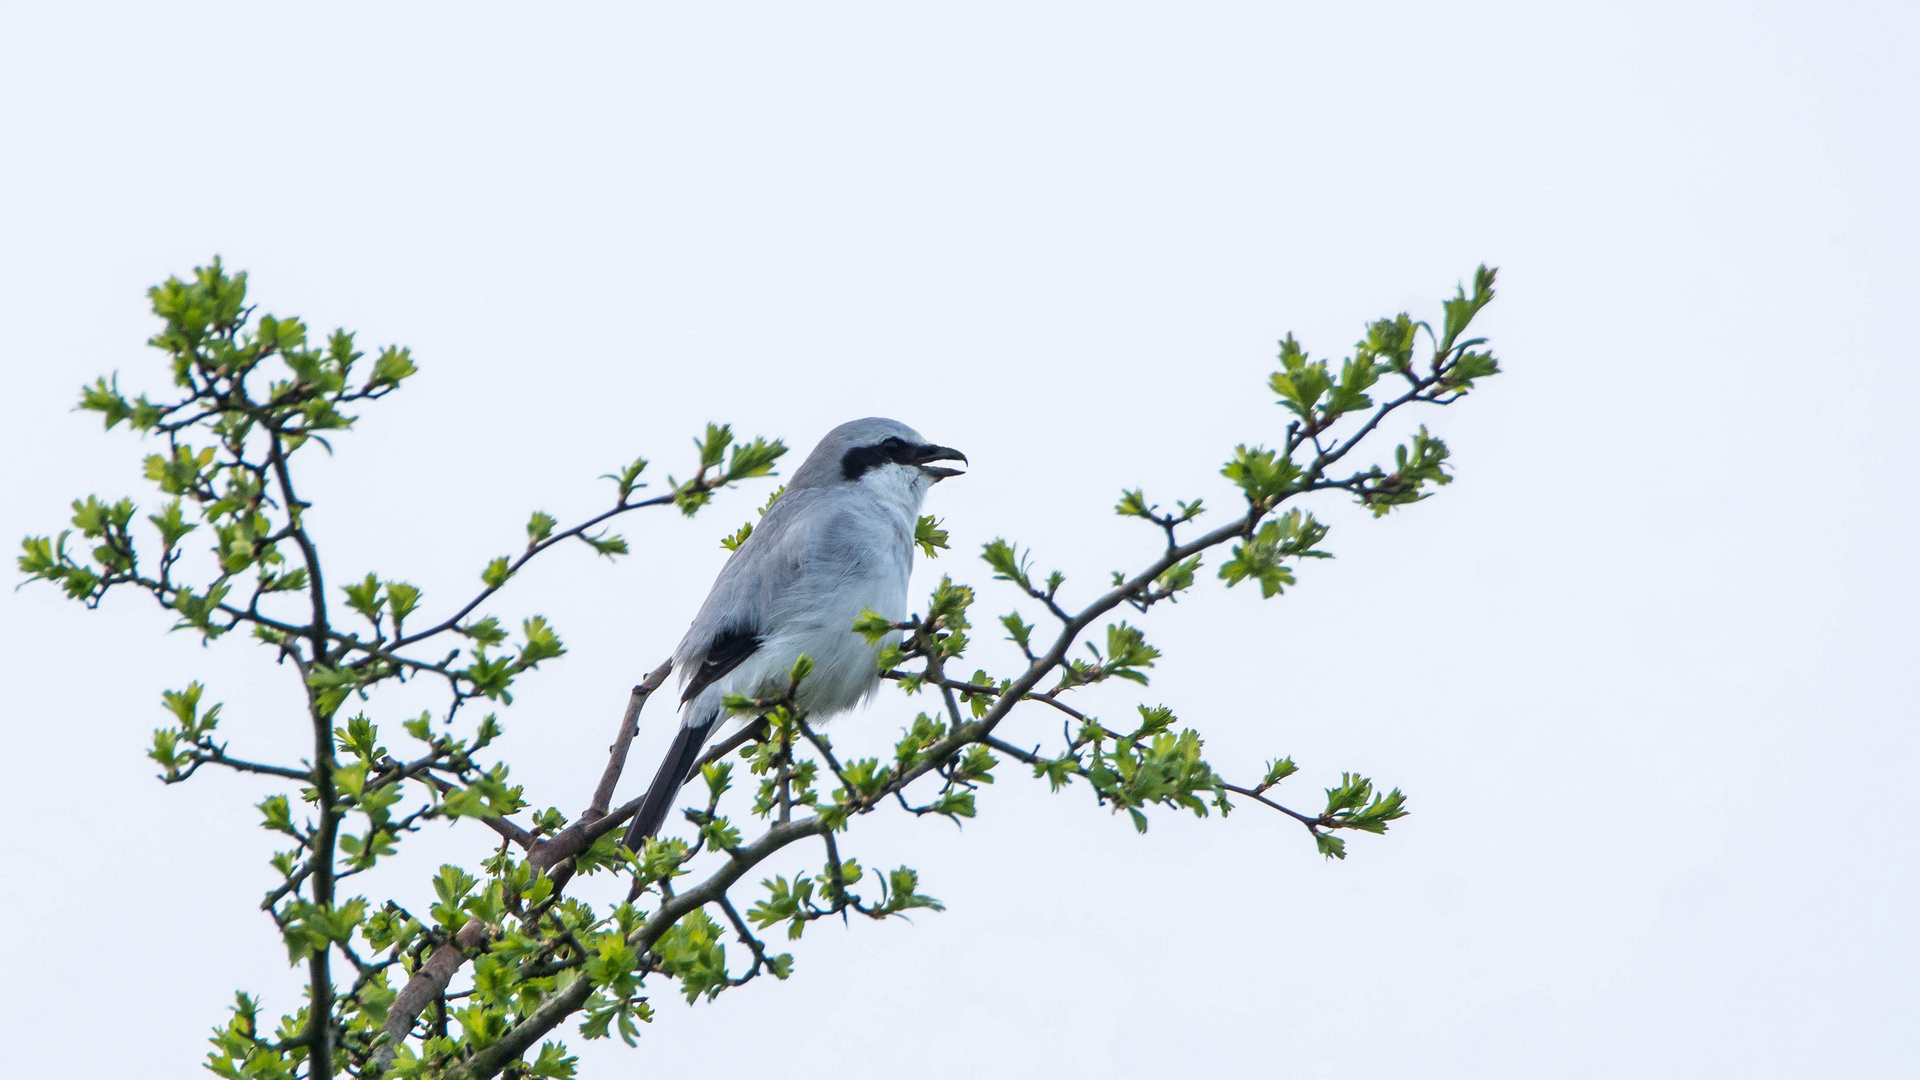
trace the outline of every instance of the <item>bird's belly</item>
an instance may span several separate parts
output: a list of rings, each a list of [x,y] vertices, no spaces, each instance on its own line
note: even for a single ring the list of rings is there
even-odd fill
[[[793,666],[803,654],[813,661],[812,671],[801,685],[796,704],[809,716],[818,720],[854,707],[873,692],[878,683],[877,658],[879,649],[851,629],[863,611],[872,610],[894,621],[904,618],[906,603],[904,579],[898,587],[872,579],[848,582],[833,592],[831,602],[817,606],[811,619],[785,619],[783,629],[763,639],[754,654],[722,680],[725,693],[767,698],[785,693]],[[897,633],[882,640],[897,643]]]

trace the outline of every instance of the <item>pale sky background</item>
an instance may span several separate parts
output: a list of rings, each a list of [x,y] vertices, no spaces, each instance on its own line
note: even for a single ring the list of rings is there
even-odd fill
[[[932,493],[955,551],[918,571],[916,595],[947,571],[982,587],[981,623],[1012,604],[971,553],[996,534],[1030,543],[1079,598],[1156,541],[1108,512],[1121,487],[1228,502],[1217,468],[1235,442],[1275,441],[1285,425],[1263,384],[1283,332],[1336,356],[1379,314],[1427,316],[1481,260],[1503,271],[1485,326],[1510,371],[1461,406],[1425,417],[1454,447],[1459,483],[1387,521],[1329,502],[1334,552],[1281,601],[1213,584],[1146,624],[1167,655],[1147,693],[1205,731],[1213,764],[1243,777],[1280,752],[1304,767],[1286,788],[1308,805],[1347,768],[1408,790],[1414,816],[1332,864],[1275,814],[1156,815],[1150,835],[1007,767],[967,828],[872,818],[845,842],[872,867],[909,862],[951,910],[905,923],[816,926],[796,948],[797,973],[688,1010],[666,987],[639,1050],[570,1038],[588,1078],[779,1072],[849,1077],[1893,1077],[1920,1074],[1916,739],[1913,461],[1920,11],[1910,4],[805,5],[12,5],[0,41],[0,311],[9,394],[0,536],[57,531],[75,495],[151,495],[136,439],[70,411],[81,382],[117,369],[127,389],[164,385],[143,289],[219,255],[250,272],[261,309],[412,346],[423,371],[309,479],[336,582],[372,569],[425,586],[430,611],[461,597],[537,508],[575,519],[607,498],[598,475],[640,453],[684,476],[688,437],[709,418],[806,447],[841,419],[890,414],[972,455],[973,473]],[[7,1075],[190,1076],[235,987],[291,1008],[297,985],[256,902],[271,880],[251,782],[211,773],[165,789],[143,755],[162,689],[207,680],[235,753],[299,755],[292,681],[244,640],[204,650],[132,596],[91,614],[44,586],[1,591],[8,772],[0,797],[0,1000]],[[553,618],[572,653],[523,685],[504,743],[536,805],[582,806],[628,686],[671,649],[724,557],[717,543],[765,497],[756,484],[691,523],[666,513],[629,521],[636,557],[613,566],[565,551],[519,582],[495,610]],[[412,840],[389,881],[415,899],[441,859],[476,862],[491,835],[471,826]],[[846,746],[886,744],[917,708],[892,690],[833,730]],[[650,771],[671,720],[650,713],[635,772]],[[1046,738],[1053,720],[1034,716],[1009,737]]]

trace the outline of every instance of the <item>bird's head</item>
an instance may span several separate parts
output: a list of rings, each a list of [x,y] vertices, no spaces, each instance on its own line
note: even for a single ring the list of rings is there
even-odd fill
[[[930,443],[912,428],[891,419],[871,417],[840,424],[825,436],[794,475],[789,487],[823,486],[848,483],[906,487],[919,491],[942,479],[962,474],[960,470],[934,464],[943,461],[967,462],[964,454],[949,447]]]

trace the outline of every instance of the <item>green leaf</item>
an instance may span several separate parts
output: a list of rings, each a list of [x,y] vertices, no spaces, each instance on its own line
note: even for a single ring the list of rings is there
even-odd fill
[[[348,606],[371,621],[377,622],[381,610],[385,602],[385,597],[381,595],[381,584],[374,573],[369,573],[363,581],[343,586],[343,590],[347,595]]]
[[[432,907],[433,917],[444,927],[459,928],[465,921],[463,905],[478,883],[478,879],[451,864],[443,864],[431,883],[439,902]]]
[[[386,347],[377,358],[369,384],[370,387],[396,387],[406,378],[416,373],[418,369],[412,362],[409,349],[398,347]]]
[[[912,909],[923,908],[934,910],[944,910],[944,905],[934,898],[919,893],[917,872],[904,866],[889,872],[883,882],[883,901],[876,910],[883,914],[893,914]]]
[[[1441,380],[1442,385],[1449,390],[1462,393],[1472,389],[1475,380],[1500,373],[1499,364],[1491,353],[1467,351],[1460,354],[1447,368]]]
[[[724,761],[715,761],[702,767],[701,775],[708,787],[711,802],[717,803],[723,794],[731,788],[731,777],[732,763]]]
[[[158,514],[149,515],[148,520],[152,522],[161,536],[164,548],[171,551],[179,541],[199,526],[184,521],[181,498],[174,498],[167,503]]]
[[[511,577],[513,572],[510,567],[510,559],[504,555],[496,558],[489,563],[482,573],[482,580],[488,589],[498,589]]]
[[[155,454],[145,457],[144,469],[146,478],[156,483],[163,492],[170,495],[205,494],[210,490],[205,474],[213,464],[216,452],[214,447],[206,447],[196,452],[189,446],[182,445],[175,448],[171,457]]]
[[[387,753],[385,748],[378,745],[378,727],[363,714],[351,718],[346,725],[334,729],[336,745],[342,751],[353,755],[368,764]]]
[[[1029,556],[1023,556],[1017,547],[997,538],[983,546],[982,557],[995,572],[996,579],[1009,581],[1031,591],[1031,585],[1028,568]]]
[[[957,823],[960,818],[973,818],[976,812],[974,792],[968,791],[950,791],[941,794],[929,805],[929,809],[934,813],[947,817]]]
[[[1030,639],[1031,633],[1034,628],[1032,624],[1025,623],[1017,611],[1000,616],[1000,622],[1008,631],[1009,640],[1015,643],[1024,651],[1030,651]]]
[[[655,942],[654,951],[662,971],[680,980],[682,990],[690,1004],[703,995],[711,1000],[727,987],[726,960],[719,927],[703,909],[698,909],[685,916]]]
[[[669,475],[669,483],[673,485],[673,500],[676,507],[687,517],[693,517],[699,510],[710,502],[712,497],[710,482],[697,477],[684,483],[679,482],[673,477]]]
[[[966,630],[971,627],[966,614],[974,600],[972,587],[954,584],[950,576],[944,576],[930,597],[927,623],[935,627],[956,631]]]
[[[937,558],[937,552],[948,548],[949,533],[940,527],[941,522],[933,517],[922,515],[917,518],[914,542],[928,558]]]
[[[704,438],[694,439],[695,445],[699,453],[699,461],[702,469],[710,469],[720,464],[724,457],[731,438],[731,425],[719,425],[709,422],[706,426]]]
[[[1467,328],[1474,318],[1494,297],[1494,283],[1498,271],[1483,264],[1476,269],[1473,295],[1469,297],[1463,286],[1457,289],[1455,298],[1444,302],[1443,307],[1445,314],[1443,335],[1440,344],[1440,351],[1444,353],[1453,349],[1459,337]]]
[[[566,1054],[563,1045],[551,1042],[544,1042],[537,1057],[531,1064],[524,1067],[524,1075],[531,1077],[549,1078],[553,1080],[571,1080],[576,1074],[577,1057]]]
[[[1371,781],[1357,774],[1343,772],[1341,785],[1335,788],[1327,789],[1327,806],[1326,813],[1330,815],[1340,811],[1353,809],[1364,803],[1371,794]]]
[[[1406,816],[1405,796],[1397,789],[1385,794],[1377,794],[1368,778],[1352,773],[1343,773],[1339,787],[1327,789],[1327,808],[1322,817],[1333,821],[1336,827],[1351,828],[1374,833],[1384,833],[1389,822]]]
[[[516,660],[517,670],[531,669],[542,661],[559,657],[567,651],[556,633],[543,617],[535,616],[523,621],[523,630],[526,640]]]
[[[498,617],[488,616],[473,622],[457,627],[457,631],[482,646],[491,646],[499,644],[507,638],[507,632],[501,629]]]
[[[284,795],[273,795],[255,805],[262,813],[262,828],[272,831],[293,836],[297,835],[292,825],[288,798]]]
[[[1123,622],[1106,627],[1107,645],[1107,660],[1104,666],[1108,674],[1145,685],[1149,679],[1139,668],[1151,667],[1160,655],[1159,650],[1147,644],[1141,631]]]
[[[895,632],[893,621],[869,609],[862,611],[851,627],[854,632],[859,634],[869,646],[878,645],[882,639]]]
[[[1280,344],[1279,358],[1283,368],[1270,376],[1269,385],[1280,398],[1280,403],[1310,425],[1314,420],[1314,411],[1331,386],[1325,361],[1309,361],[1306,353],[1290,333]]]
[[[610,559],[629,553],[628,545],[622,536],[604,531],[600,536],[591,536],[584,534],[578,534],[580,539],[594,548],[598,554]]]
[[[750,478],[771,474],[773,464],[788,451],[783,443],[756,437],[752,443],[736,444],[732,448],[725,473],[725,481],[731,483]]]
[[[557,523],[557,519],[543,512],[534,512],[527,526],[527,531],[531,544],[537,544],[548,539]]]
[[[1250,542],[1235,545],[1232,550],[1232,558],[1222,565],[1219,575],[1230,587],[1250,578],[1259,582],[1263,598],[1270,598],[1296,582],[1292,570],[1284,560],[1296,558],[1330,558],[1330,554],[1315,547],[1329,530],[1311,516],[1296,508],[1264,523]]]
[[[897,772],[904,772],[915,767],[925,760],[928,753],[948,732],[945,723],[930,717],[925,713],[919,713],[910,728],[904,729],[903,737],[897,741],[895,748],[895,767]]]
[[[106,429],[110,429],[131,414],[132,408],[118,390],[116,373],[111,383],[103,376],[92,385],[83,387],[79,409],[100,412],[104,415]]]
[[[1267,765],[1265,774],[1256,789],[1262,791],[1279,783],[1296,772],[1297,767],[1290,757],[1271,761]]]
[[[1324,417],[1330,420],[1348,412],[1371,408],[1374,402],[1365,391],[1376,383],[1384,368],[1373,361],[1364,347],[1344,363],[1340,380],[1333,388],[1323,412]],[[1406,326],[1407,351],[1412,351],[1412,327],[1403,314],[1399,321]]]
[[[416,609],[422,594],[420,589],[402,582],[386,582],[386,602],[393,619],[396,633],[404,619]]]
[[[69,533],[63,532],[60,537],[60,550],[57,552],[53,541],[46,537],[25,537],[22,542],[23,554],[18,557],[18,569],[24,574],[57,580],[66,573],[64,553],[64,542]]]
[[[1250,448],[1243,444],[1235,448],[1235,457],[1222,468],[1222,474],[1242,489],[1250,503],[1264,507],[1270,507],[1293,491],[1292,485],[1299,475],[1299,468],[1290,460],[1276,458],[1276,452],[1259,447]]]
[[[1385,475],[1376,465],[1360,487],[1359,502],[1370,509],[1376,518],[1398,506],[1407,505],[1428,498],[1431,493],[1424,490],[1426,485],[1443,486],[1453,481],[1445,463],[1450,453],[1443,441],[1430,435],[1423,424],[1410,443],[1396,447],[1394,472]]]
[[[1154,584],[1160,590],[1170,595],[1186,590],[1193,585],[1198,568],[1202,565],[1203,556],[1195,555],[1174,565],[1156,577]]]
[[[614,479],[619,489],[620,501],[623,505],[635,489],[647,485],[637,484],[637,479],[649,463],[643,458],[638,458],[630,464],[624,467],[616,474],[606,474],[603,478]]]

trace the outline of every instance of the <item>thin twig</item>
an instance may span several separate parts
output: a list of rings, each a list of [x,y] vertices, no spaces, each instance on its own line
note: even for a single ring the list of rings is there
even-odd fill
[[[1324,824],[1317,818],[1300,813],[1271,800],[1255,790],[1223,782],[1221,785],[1224,789],[1250,798],[1295,819],[1311,828]]]
[[[389,647],[397,649],[454,629],[462,619],[471,613],[496,592],[537,554],[566,540],[581,536],[588,530],[611,518],[633,510],[669,504],[674,501],[674,495],[670,493],[638,502],[622,501],[613,508],[567,530],[548,536],[545,540],[529,544],[520,556],[511,562],[500,584],[487,587],[451,616],[429,628],[397,638]]]
[[[479,817],[480,821],[499,835],[527,850],[533,849],[541,840],[537,835],[511,822],[502,815]],[[420,777],[435,786],[443,795],[462,789],[443,778],[424,772]]]
[[[605,816],[610,805],[613,792],[621,778],[630,745],[636,734],[638,717],[650,695],[660,687],[672,670],[672,661],[670,657],[650,673],[633,689],[616,738],[610,749],[609,759],[589,806],[580,817],[595,819]]]

